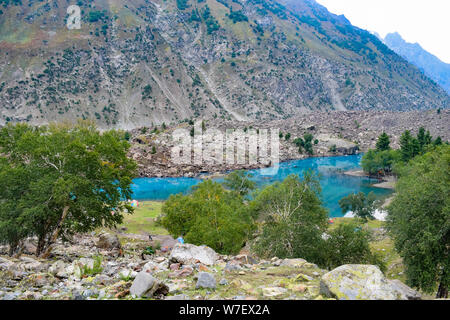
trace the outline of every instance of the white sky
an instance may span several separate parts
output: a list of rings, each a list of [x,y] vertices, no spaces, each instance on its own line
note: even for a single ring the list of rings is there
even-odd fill
[[[384,38],[387,33],[398,32],[407,42],[414,43],[418,42],[424,49],[435,55],[446,63],[450,63],[450,0],[315,0],[319,3],[325,6],[331,12],[337,14],[344,14],[349,21],[354,25],[360,28],[370,31],[376,31]]]

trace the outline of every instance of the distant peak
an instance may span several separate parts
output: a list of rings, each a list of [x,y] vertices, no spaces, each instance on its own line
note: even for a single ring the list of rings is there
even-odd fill
[[[398,40],[405,41],[402,37],[398,32],[392,32],[394,33],[389,33],[385,36],[385,40]]]

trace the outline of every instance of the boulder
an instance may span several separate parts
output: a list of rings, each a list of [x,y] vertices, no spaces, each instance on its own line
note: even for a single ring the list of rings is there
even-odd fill
[[[7,259],[0,257],[0,270],[9,270],[14,266],[14,262],[11,261]]]
[[[142,271],[148,272],[151,273],[156,273],[168,270],[168,263],[167,263],[164,261],[160,263],[150,260],[143,266]]]
[[[135,279],[138,273],[132,269],[124,268],[125,269],[121,269],[118,274],[118,277],[122,279]]]
[[[190,276],[193,272],[193,268],[189,266],[184,266],[183,268],[170,273],[168,275],[169,278],[177,278],[186,277]]]
[[[170,257],[170,261],[179,262],[183,264],[194,264],[198,262],[202,263],[209,266],[215,264],[218,259],[218,254],[212,249],[206,246],[197,246],[190,244],[176,244],[173,249]]]
[[[59,278],[67,278],[66,267],[67,267],[65,263],[63,261],[59,260],[55,262],[49,267],[48,272],[54,276],[58,277]]]
[[[235,257],[234,260],[236,260],[243,264],[247,264],[252,265],[259,263],[258,262],[256,259],[249,255],[243,254]]]
[[[420,300],[421,298],[421,294],[406,285],[400,281],[398,280],[389,280],[390,283],[393,289],[401,295],[402,300]]]
[[[216,281],[213,275],[209,273],[205,272],[202,272],[198,273],[198,279],[196,285],[196,289],[202,288],[215,289],[216,289]]]
[[[130,294],[139,297],[151,297],[155,295],[160,294],[166,295],[169,291],[169,289],[166,285],[159,281],[148,273],[146,272],[141,272],[137,274],[137,275],[130,289]]]
[[[121,245],[118,237],[115,235],[108,233],[104,233],[100,234],[99,239],[96,245],[98,248],[105,249],[121,249]]]
[[[285,259],[281,262],[280,266],[285,267],[283,266],[292,267],[301,267],[307,263],[307,261],[303,259]]]
[[[322,276],[320,284],[320,293],[325,296],[342,300],[396,300],[419,299],[420,295],[412,289],[403,284],[396,281],[391,281],[386,278],[377,266],[369,265],[343,265],[329,272]]]
[[[235,261],[230,261],[232,262],[227,262],[224,269],[224,272],[229,272],[238,271],[242,270],[242,268],[239,263]]]
[[[287,289],[280,287],[267,287],[262,289],[264,297],[277,297],[283,295],[287,292]]]

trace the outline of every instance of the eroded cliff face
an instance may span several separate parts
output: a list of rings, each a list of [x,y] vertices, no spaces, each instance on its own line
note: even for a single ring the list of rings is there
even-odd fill
[[[21,5],[10,2],[2,7],[0,17],[0,123],[24,121],[38,124],[56,120],[95,119],[101,127],[116,127],[128,129],[162,123],[176,123],[187,118],[201,117],[228,120],[261,120],[282,119],[308,112],[331,110],[403,110],[445,108],[450,105],[450,97],[438,86],[369,33],[352,26],[345,18],[333,15],[313,1],[301,0],[283,5],[272,0],[184,0],[76,1],[81,9],[81,29],[68,29],[65,24],[71,16],[67,14],[68,1],[59,0],[43,1],[23,0]]]

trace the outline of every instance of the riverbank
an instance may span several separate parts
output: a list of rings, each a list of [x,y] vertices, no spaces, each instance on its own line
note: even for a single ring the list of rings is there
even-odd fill
[[[372,184],[371,186],[375,188],[394,190],[395,190],[395,186],[397,181],[396,177],[392,176],[384,176],[382,179],[378,178],[379,182]],[[373,178],[362,170],[350,170],[343,173],[344,175],[356,177],[362,177]]]
[[[259,121],[249,121],[245,122],[219,119],[209,119],[204,122],[206,131],[202,135],[202,148],[205,152],[215,141],[217,131],[212,132],[207,129],[219,130],[224,138],[227,130],[241,130],[242,135],[252,129],[257,132],[261,130],[280,130],[280,147],[279,152],[280,162],[292,160],[305,159],[310,157],[306,151],[299,152],[299,148],[294,142],[296,138],[304,138],[305,134],[313,136],[312,143],[313,157],[320,157],[358,154],[375,147],[376,140],[382,132],[386,132],[390,137],[392,148],[398,148],[400,135],[406,130],[423,126],[430,131],[433,136],[441,136],[444,141],[450,139],[450,132],[448,124],[450,112],[443,112],[437,115],[435,111],[421,112],[386,112],[348,111],[344,112],[317,112],[297,115],[291,118],[283,120]],[[182,129],[189,135],[193,127],[192,122],[182,122],[175,124],[167,124],[163,127],[139,128],[129,131],[131,147],[129,156],[138,162],[139,177],[195,177],[207,173],[225,173],[232,170],[265,168],[265,165],[250,165],[246,154],[245,164],[209,163],[181,165],[172,162],[172,150],[174,146],[173,134],[175,130]],[[245,138],[245,145],[249,140]]]

